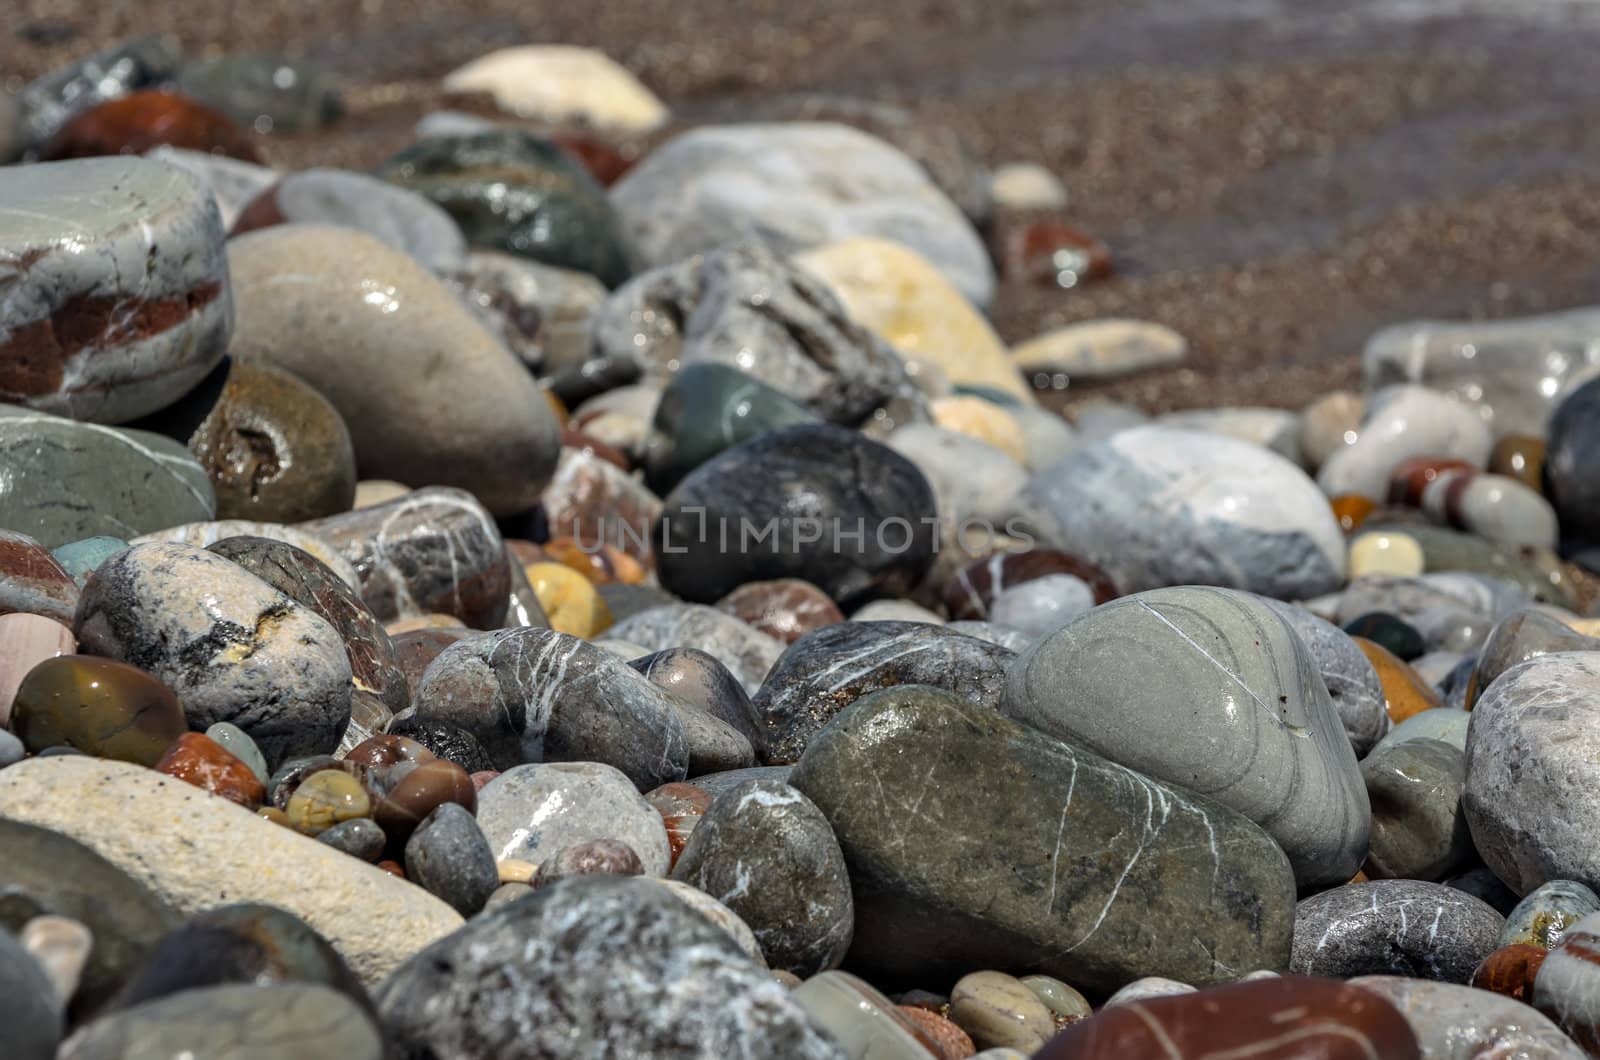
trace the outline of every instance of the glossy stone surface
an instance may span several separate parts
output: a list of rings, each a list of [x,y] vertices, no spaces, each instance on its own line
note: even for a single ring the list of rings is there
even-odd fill
[[[568,846],[592,839],[617,839],[634,849],[649,875],[664,876],[671,861],[663,820],[624,775],[612,767],[593,762],[526,764],[504,772],[482,789],[477,820],[497,860],[513,858],[537,863]]]
[[[1474,972],[1470,987],[1498,994],[1526,1004],[1531,1002],[1538,971],[1549,953],[1546,949],[1524,943],[1518,943],[1501,947],[1486,957]]]
[[[1391,652],[1376,643],[1361,637],[1351,637],[1376,671],[1382,686],[1386,710],[1391,723],[1398,725],[1423,712],[1443,705],[1437,693],[1409,666]]]
[[[664,785],[646,794],[646,800],[660,815],[667,833],[671,864],[675,865],[701,819],[712,803],[712,796],[706,789],[693,784],[677,782]]]
[[[470,777],[462,767],[443,758],[416,762],[403,762],[367,771],[367,785],[376,791],[372,814],[389,838],[392,848],[401,849],[415,830],[443,805],[457,804],[470,814],[477,810],[478,792]]]
[[[1546,452],[1546,444],[1543,437],[1515,434],[1506,434],[1498,438],[1491,452],[1487,467],[1491,473],[1515,478],[1530,488],[1540,492],[1543,488],[1543,468]]]
[[[107,101],[72,117],[39,148],[40,159],[51,161],[121,155],[140,155],[160,145],[219,154],[249,162],[261,160],[248,134],[230,118],[183,95],[167,90],[145,90]]]
[[[1239,967],[1281,967],[1288,959],[1294,876],[1283,853],[1253,822],[1211,801],[1183,793],[936,689],[902,685],[862,698],[815,737],[789,781],[824,811],[844,853],[855,901],[856,929],[849,959],[853,967],[924,982],[998,966],[1028,968],[1106,992],[1145,974],[1161,974],[1199,984],[1230,978]]]
[[[531,507],[555,467],[559,429],[528,373],[443,285],[413,259],[360,232],[325,225],[281,225],[228,241],[228,265],[238,318],[230,353],[241,360],[260,360],[294,373],[321,392],[344,417],[363,476],[394,479],[413,486],[442,485],[467,489],[499,515]]]
[[[1267,598],[1262,598],[1302,640],[1320,674],[1357,758],[1364,758],[1389,731],[1391,725],[1386,709],[1383,687],[1376,671],[1354,640],[1337,627],[1301,607]]]
[[[668,490],[696,467],[725,450],[773,429],[816,421],[819,416],[755,377],[719,361],[700,361],[685,365],[668,383],[657,406],[646,454],[646,474],[657,490]]]
[[[1461,795],[1465,782],[1465,755],[1459,747],[1432,739],[1411,739],[1370,754],[1360,765],[1372,810],[1372,831],[1365,871],[1371,879],[1390,878],[1440,880],[1471,863],[1475,853],[1465,817],[1461,809]]]
[[[1322,680],[1302,641],[1269,607],[1249,595],[1223,589],[1183,587],[1138,594],[1103,605],[1034,645],[1010,664],[1002,711],[1008,716],[1089,749],[1148,776],[1194,789],[1256,821],[1285,849],[1301,887],[1347,881],[1365,857],[1370,820],[1367,797],[1351,747]],[[1121,664],[1131,654],[1142,661],[1137,668]]]
[[[1600,650],[1600,639],[1579,633],[1564,623],[1548,615],[1531,609],[1517,612],[1497,623],[1482,647],[1465,692],[1465,706],[1469,710],[1498,677],[1513,667],[1530,659],[1557,652]]]
[[[1369,612],[1343,624],[1343,631],[1352,637],[1358,637],[1379,645],[1405,663],[1422,656],[1427,650],[1426,642],[1416,629],[1396,616],[1383,612]]]
[[[415,687],[428,666],[444,649],[457,642],[477,635],[477,631],[458,626],[453,628],[421,628],[393,635],[391,639],[394,649],[396,663],[405,677],[408,686]]]
[[[444,723],[421,720],[412,714],[391,722],[385,731],[385,735],[403,737],[415,741],[422,747],[438,757],[453,762],[470,774],[493,770],[493,763],[476,739],[466,731]]]
[[[778,579],[745,583],[715,603],[717,608],[735,616],[754,628],[790,645],[807,633],[824,626],[843,621],[844,616],[832,599],[814,585],[799,579]]]
[[[1600,540],[1600,425],[1600,379],[1586,382],[1564,399],[1551,417],[1544,471],[1545,491],[1559,515],[1563,537],[1590,542]]]
[[[588,578],[563,563],[541,562],[527,565],[524,572],[552,630],[573,636],[588,639],[594,638],[612,626],[613,618],[603,599]]]
[[[645,868],[637,853],[626,843],[619,840],[602,838],[582,841],[562,848],[546,855],[532,879],[532,887],[543,887],[572,876],[599,874],[622,876],[642,876]]]
[[[1534,982],[1532,1004],[1557,1024],[1591,1056],[1600,1047],[1600,1014],[1595,1005],[1597,957],[1600,957],[1600,915],[1591,914],[1568,928],[1562,939],[1541,964]]]
[[[372,811],[372,798],[357,778],[339,769],[331,768],[312,773],[296,786],[284,809],[291,827],[309,836],[315,836],[345,821],[368,816]]]
[[[1577,1060],[1582,1054],[1560,1029],[1526,1005],[1470,987],[1396,976],[1370,975],[1352,979],[1348,984],[1373,993],[1395,1006],[1410,1024],[1425,1057],[1441,1060],[1473,1060],[1480,1057],[1524,1057],[1530,1060]]]
[[[496,129],[471,134],[436,136],[417,142],[386,161],[377,172],[382,178],[428,197],[453,217],[472,246],[502,250],[547,264],[591,273],[611,288],[625,281],[631,273],[630,253],[605,193],[578,163],[549,140],[516,129]]]
[[[1478,469],[1485,465],[1493,440],[1486,424],[1471,409],[1423,386],[1396,385],[1369,396],[1356,441],[1332,454],[1321,467],[1316,480],[1328,497],[1357,493],[1379,501],[1387,495],[1391,469],[1407,458],[1449,456]]]
[[[610,627],[609,635],[652,651],[678,647],[697,648],[723,662],[749,693],[756,690],[784,650],[782,643],[753,629],[727,613],[707,606],[678,604],[654,608],[636,613]]]
[[[133,666],[112,660],[78,655],[65,655],[43,660],[25,675],[16,693],[9,725],[33,754],[49,747],[67,745],[92,755],[154,767],[176,739],[188,729],[184,712],[173,692],[158,679]]]
[[[1505,928],[1500,939],[1502,946],[1528,944],[1547,950],[1554,948],[1569,927],[1581,919],[1600,911],[1600,896],[1582,884],[1572,880],[1552,880],[1530,891],[1507,916]]]
[[[17,612],[37,615],[70,624],[78,601],[78,585],[46,548],[27,535],[0,529],[0,615]]]
[[[214,740],[200,733],[184,732],[172,743],[154,766],[155,770],[177,778],[232,802],[253,809],[264,803],[266,794],[264,783],[245,762],[230,753]]]
[[[814,1024],[822,1029],[845,1050],[845,1056],[882,1058],[886,1060],[922,1060],[932,1051],[930,1042],[923,1038],[920,1029],[882,994],[868,983],[849,973],[832,970],[811,977],[792,989],[790,996],[805,1012]]]
[[[1420,881],[1397,879],[1348,884],[1300,901],[1296,911],[1293,953],[1288,966],[1294,973],[1338,977],[1390,974],[1461,984],[1466,983],[1481,960],[1495,949],[1505,919],[1482,901],[1452,887]]]
[[[629,665],[667,693],[699,713],[709,716],[736,730],[757,751],[764,747],[765,733],[752,702],[735,675],[715,657],[696,647],[670,648],[630,660]],[[691,761],[690,775],[714,770],[696,771]]]
[[[992,971],[970,973],[956,982],[951,991],[950,1018],[971,1036],[975,1044],[981,1048],[1008,1047],[1032,1053],[1054,1034],[1056,1025],[1049,1008],[1023,983],[1011,976]]]
[[[500,884],[494,856],[471,811],[455,803],[444,803],[430,813],[411,835],[405,846],[405,865],[407,878],[442,899],[464,916],[470,916],[482,909],[489,896]]]

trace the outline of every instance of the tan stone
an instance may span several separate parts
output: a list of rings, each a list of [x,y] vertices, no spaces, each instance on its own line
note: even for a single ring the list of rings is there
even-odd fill
[[[1023,466],[1028,464],[1026,439],[1016,418],[1003,408],[991,402],[975,396],[960,395],[933,400],[930,407],[935,423],[939,426],[980,440],[1003,452]]]
[[[597,49],[562,45],[531,45],[503,49],[484,55],[446,76],[443,87],[452,92],[484,92],[493,96],[500,108],[522,117],[557,123],[576,123],[622,133],[646,133],[664,124],[670,115],[665,105],[631,73]]]

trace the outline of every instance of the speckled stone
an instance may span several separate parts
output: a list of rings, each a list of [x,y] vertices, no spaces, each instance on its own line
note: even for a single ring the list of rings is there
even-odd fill
[[[1540,656],[1504,672],[1474,705],[1466,748],[1467,780],[1463,803],[1476,847],[1485,862],[1512,890],[1523,894],[1552,879],[1574,880],[1592,888],[1600,886],[1600,850],[1593,841],[1593,819],[1600,810],[1600,749],[1600,730],[1593,721],[1600,704],[1600,652],[1575,652]]]
[[[1328,497],[1357,493],[1379,501],[1386,496],[1391,469],[1407,458],[1447,455],[1477,468],[1485,466],[1493,440],[1487,425],[1471,409],[1435,391],[1416,385],[1396,385],[1369,396],[1356,441],[1331,455],[1321,466],[1317,481]]]
[[[783,644],[724,612],[708,606],[675,604],[639,612],[611,626],[609,635],[638,645],[652,651],[681,647],[704,651],[728,667],[748,692],[754,693],[785,649]]]
[[[1125,592],[1182,584],[1215,584],[1282,598],[1304,598],[1333,590],[1343,582],[1346,559],[1344,538],[1326,503],[1303,472],[1281,456],[1245,442],[1160,426],[1134,428],[1083,447],[1034,478],[1028,492],[1059,520],[1065,539],[1087,559],[1103,567]]]
[[[842,604],[853,604],[875,595],[906,595],[932,563],[936,540],[936,501],[926,480],[905,457],[852,431],[827,425],[800,426],[774,431],[722,453],[683,480],[666,499],[660,530],[659,573],[663,586],[689,601],[712,603],[746,581],[801,576]],[[720,546],[725,530],[729,548]]]
[[[711,896],[693,886],[671,879],[642,875],[625,877],[632,884],[639,887],[666,892],[687,906],[727,935],[752,962],[765,968],[765,961],[754,935],[748,925],[728,907]]]
[[[23,613],[38,615],[60,622],[70,623],[78,602],[78,585],[46,547],[25,534],[0,529],[0,614]]]
[[[1600,1047],[1600,1007],[1596,1006],[1597,960],[1600,956],[1600,914],[1593,913],[1568,927],[1560,943],[1552,949],[1540,966],[1534,984],[1532,1004],[1557,1024],[1592,1057]]]
[[[136,1056],[294,1056],[303,1060],[383,1060],[383,1041],[377,1028],[355,1003],[334,990],[312,984],[286,983],[266,986],[242,984],[187,991],[118,1012],[87,1026],[62,1046],[61,1060],[116,1060]]]
[[[1555,618],[1531,609],[1517,612],[1497,623],[1484,643],[1464,694],[1464,704],[1469,710],[1498,677],[1513,667],[1530,659],[1557,652],[1600,650],[1600,639],[1583,635]]]
[[[164,88],[141,90],[100,103],[70,118],[48,140],[38,146],[38,155],[44,162],[107,156],[140,155],[157,146],[168,146],[223,155],[249,162],[262,162],[250,135],[229,117],[179,92]]]
[[[398,480],[412,486],[443,485],[468,489],[496,514],[510,514],[531,507],[554,469],[559,443],[558,426],[531,377],[494,336],[476,321],[450,290],[409,257],[360,232],[322,225],[281,225],[228,241],[228,261],[238,318],[230,353],[242,360],[260,360],[292,372],[323,393],[346,421],[363,476]]]
[[[335,748],[350,716],[351,673],[342,638],[324,619],[232,563],[211,553],[178,544],[136,545],[103,564],[84,591],[75,630],[80,646],[90,652],[136,663],[176,692],[191,725],[201,727],[220,721],[231,721],[251,736],[271,764],[293,755],[323,752]]]
[[[1376,671],[1365,655],[1347,634],[1304,608],[1263,597],[1263,601],[1276,612],[1302,640],[1320,674],[1357,758],[1364,758],[1390,730],[1391,724],[1385,706],[1384,689]]]
[[[407,878],[440,898],[464,916],[470,916],[482,909],[489,896],[500,884],[494,856],[471,811],[455,803],[447,802],[434,809],[412,834],[405,846],[405,866]]]
[[[1367,975],[1350,980],[1349,985],[1375,993],[1397,1008],[1413,1030],[1426,1060],[1474,1060],[1491,1057],[1516,1057],[1525,1060],[1578,1060],[1583,1054],[1555,1025],[1524,1004],[1471,987],[1388,975]]]
[[[1294,876],[1281,850],[1251,821],[1209,800],[1168,787],[937,689],[902,685],[861,698],[814,738],[789,781],[820,807],[835,831],[850,871],[857,924],[849,959],[853,967],[920,982],[996,967],[1031,968],[1098,991],[1110,991],[1144,974],[1161,974],[1200,984],[1228,978],[1240,967],[1280,967],[1288,959]]]
[[[511,857],[536,863],[564,848],[589,839],[610,838],[622,841],[635,850],[649,875],[664,876],[671,861],[663,819],[620,771],[596,761],[523,765],[506,771],[482,789],[477,819],[498,861]]]
[[[1506,923],[1499,941],[1502,946],[1529,944],[1548,951],[1557,945],[1567,928],[1591,914],[1600,913],[1600,896],[1583,884],[1569,880],[1551,880],[1530,891],[1507,916]]]
[[[811,977],[792,989],[791,997],[805,1011],[812,1021],[843,1047],[846,1056],[891,1060],[924,1060],[932,1052],[931,1043],[922,1037],[920,1029],[881,993],[864,981],[846,972],[831,970]]]
[[[1394,879],[1348,884],[1300,901],[1296,911],[1293,954],[1287,967],[1295,973],[1336,977],[1391,974],[1459,984],[1467,983],[1479,962],[1495,949],[1505,919],[1485,903],[1452,887],[1415,880]]]
[[[1372,831],[1365,871],[1371,879],[1396,878],[1438,881],[1470,864],[1476,855],[1460,801],[1465,782],[1465,755],[1459,747],[1433,739],[1409,739],[1372,753],[1360,765],[1372,810]]]
[[[179,41],[170,35],[152,33],[134,37],[57,69],[29,83],[17,97],[23,112],[23,134],[26,145],[35,147],[50,137],[67,119],[100,103],[163,82],[172,76],[182,63]]]
[[[386,983],[377,1000],[386,1025],[403,1054],[451,1056],[481,1053],[517,1060],[568,1052],[573,1041],[603,1042],[620,1055],[647,1056],[668,1053],[793,1057],[797,1060],[844,1060],[844,1054],[814,1027],[789,994],[720,930],[664,889],[609,877],[590,876],[564,881],[474,919],[464,930],[423,952]]]
[[[897,685],[925,685],[945,689],[978,706],[993,710],[1001,702],[1007,666],[1013,653],[994,644],[928,624],[884,621],[839,623],[803,636],[784,653],[752,701],[765,731],[765,759],[772,764],[795,763],[825,725],[856,700],[869,693]]]
[[[490,514],[473,497],[458,489],[429,487],[382,504],[305,524],[302,529],[329,540],[356,569],[361,597],[380,621],[436,613],[453,615],[474,628],[498,629],[505,617],[510,585],[502,538]]]
[[[347,511],[353,503],[356,480],[355,458],[349,434],[338,412],[320,393],[290,373],[264,364],[240,362],[225,360],[181,400],[135,423],[140,428],[168,435],[186,446],[207,473],[216,496],[218,518],[293,523]]]
[[[787,644],[791,644],[805,634],[821,627],[843,621],[844,615],[829,597],[815,586],[798,578],[747,583],[735,589],[716,603],[716,607],[731,614],[757,629]]]
[[[459,766],[470,774],[493,771],[493,763],[476,738],[464,730],[452,725],[420,719],[412,713],[402,718],[397,718],[385,728],[385,735],[401,736],[415,741],[430,752]]]
[[[1359,867],[1368,847],[1369,807],[1354,754],[1315,665],[1300,638],[1268,606],[1243,592],[1190,586],[1143,593],[1105,604],[1036,644],[1011,663],[1001,710],[1009,716],[1152,777],[1197,789],[1257,822],[1285,849],[1301,887],[1347,881]],[[1121,664],[1131,654],[1142,661],[1137,668]]]
[[[100,534],[127,538],[182,523],[213,518],[216,502],[206,474],[182,447],[158,435],[77,422],[15,406],[0,405],[0,462],[8,471],[0,485],[0,525],[34,538],[48,549]]]
[[[1386,1001],[1371,992],[1331,980],[1286,976],[1227,985],[1196,993],[1157,998],[1109,1007],[1090,1019],[1072,1024],[1034,1055],[1040,1060],[1111,1060],[1162,1055],[1189,1058],[1247,1056],[1261,1060],[1299,1060],[1315,1056],[1320,1060],[1421,1060],[1415,1036],[1400,1013]]]
[[[601,545],[613,546],[648,567],[653,562],[651,529],[661,512],[661,501],[634,477],[593,452],[563,446],[556,470],[540,501],[549,537],[574,539],[581,547],[593,549]]]

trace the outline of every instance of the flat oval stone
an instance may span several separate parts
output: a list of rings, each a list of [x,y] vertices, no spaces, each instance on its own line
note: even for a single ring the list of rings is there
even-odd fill
[[[78,602],[78,585],[48,550],[26,534],[0,529],[0,615],[19,612],[41,616],[70,624]]]
[[[46,748],[65,745],[95,756],[156,766],[173,742],[188,729],[183,708],[168,686],[146,672],[121,662],[81,655],[64,655],[44,660],[26,674],[17,690],[9,725],[31,752],[38,753]]]
[[[1285,849],[1301,887],[1336,884],[1352,877],[1367,852],[1370,811],[1355,756],[1325,687],[1302,641],[1271,608],[1250,595],[1229,590],[1190,586],[1147,592],[1104,604],[1033,646],[1011,662],[1001,712],[1151,777],[1195,790],[1259,823]]]
[[[160,145],[218,154],[250,162],[262,161],[248,134],[225,115],[179,93],[162,89],[140,91],[103,102],[70,118],[38,151],[45,162],[101,156],[138,155]]]
[[[1319,671],[1357,759],[1364,758],[1389,731],[1391,725],[1385,704],[1384,688],[1375,669],[1352,638],[1337,627],[1302,607],[1263,597],[1263,601],[1276,612],[1302,640]]]
[[[496,514],[510,514],[532,506],[554,469],[559,447],[559,427],[530,375],[445,287],[418,263],[369,236],[348,229],[317,225],[282,225],[228,241],[228,265],[238,318],[230,353],[240,360],[260,360],[298,375],[333,403],[348,427],[362,474],[415,486],[438,485],[466,488]]]
[[[917,1025],[886,997],[866,982],[846,972],[830,970],[811,977],[792,988],[790,995],[812,1020],[847,1051],[844,1055],[900,1060],[923,1060],[931,1051],[930,1044]]]
[[[1553,508],[1538,491],[1515,478],[1467,471],[1444,476],[1425,490],[1422,499],[1423,510],[1433,520],[1475,534],[1492,542],[1512,548],[1531,547],[1553,548],[1558,540],[1557,516]]]
[[[778,579],[769,581],[749,582],[735,589],[715,604],[717,608],[735,616],[754,628],[790,645],[808,632],[844,620],[844,616],[832,599],[815,586],[799,579]]]
[[[1600,793],[1597,789],[1600,733],[1594,715],[1600,708],[1600,652],[1573,652],[1543,655],[1509,669],[1479,698],[1472,712],[1466,747],[1467,775],[1463,804],[1475,844],[1486,865],[1516,893],[1525,893],[1552,879],[1574,880],[1592,888],[1600,885],[1600,849],[1594,844],[1591,820],[1600,810]]]
[[[1499,941],[1501,945],[1530,944],[1546,950],[1554,948],[1571,925],[1594,913],[1600,913],[1600,896],[1583,884],[1569,880],[1551,880],[1530,891],[1507,916],[1506,925]]]
[[[304,524],[302,529],[328,540],[356,570],[362,599],[381,622],[403,617],[439,613],[453,615],[474,628],[499,629],[505,617],[510,585],[501,535],[488,511],[464,490],[432,486],[384,503]]]
[[[372,814],[389,838],[392,848],[401,849],[418,826],[442,805],[451,804],[462,805],[470,814],[477,809],[477,787],[464,769],[455,763],[444,759],[434,759],[414,763],[409,762],[368,770],[368,786],[377,792]]]
[[[876,595],[906,595],[934,560],[936,503],[927,481],[906,458],[856,432],[821,424],[780,429],[724,452],[684,479],[666,499],[660,530],[659,571],[663,586],[687,600],[710,603],[748,581],[787,577],[803,577],[844,605]],[[726,550],[720,544],[724,534],[731,545]]]
[[[1329,497],[1357,493],[1379,501],[1387,495],[1390,471],[1403,460],[1415,457],[1450,457],[1481,469],[1487,460],[1493,440],[1486,423],[1469,408],[1423,386],[1396,385],[1369,396],[1356,441],[1329,456],[1318,473],[1317,483]]]
[[[1281,967],[1288,960],[1294,876],[1281,850],[1254,823],[1206,798],[1188,795],[938,689],[901,685],[858,700],[814,738],[789,780],[827,816],[846,858],[855,902],[856,928],[849,958],[851,966],[918,982],[996,967],[1028,968],[1077,983],[1087,990],[1109,991],[1145,974],[1160,974],[1199,984],[1231,978],[1238,968]]]
[[[464,916],[471,916],[482,909],[488,898],[500,883],[494,855],[472,812],[456,803],[444,803],[430,813],[411,835],[404,848],[407,878],[440,898]]]
[[[1590,542],[1600,540],[1600,443],[1600,380],[1591,380],[1570,393],[1557,408],[1550,422],[1544,476],[1546,493],[1557,511],[1564,536]]]
[[[251,809],[257,808],[265,802],[266,792],[264,783],[247,764],[232,754],[211,738],[200,733],[184,732],[172,743],[154,766],[156,771],[175,777],[213,794]]]
[[[992,971],[969,973],[956,982],[951,992],[950,1019],[972,1036],[975,1044],[984,1048],[1007,1047],[1030,1053],[1037,1051],[1056,1031],[1056,1024],[1050,1010],[1025,984],[1011,976]]]
[[[640,857],[627,843],[614,839],[592,839],[569,845],[547,855],[532,878],[531,885],[538,888],[572,876],[595,874],[626,876],[643,876],[645,869]]]
[[[1125,592],[1185,584],[1214,584],[1282,598],[1304,598],[1336,589],[1344,580],[1346,558],[1344,538],[1326,503],[1303,472],[1280,455],[1245,442],[1161,426],[1134,428],[1080,448],[1060,463],[1035,475],[1028,492],[1060,521],[1065,540],[1088,559],[1104,568]]]
[[[1482,647],[1465,693],[1465,706],[1469,710],[1500,675],[1518,664],[1543,655],[1559,652],[1600,650],[1600,639],[1583,635],[1557,619],[1537,611],[1529,609],[1518,612],[1496,623]]]
[[[228,55],[186,62],[177,72],[176,83],[180,90],[261,133],[314,131],[336,120],[344,112],[335,77],[329,70],[308,60],[270,53]]]
[[[1466,983],[1481,960],[1495,949],[1505,919],[1485,903],[1454,888],[1416,880],[1393,879],[1349,884],[1303,899],[1296,909],[1293,953],[1288,966],[1294,973],[1335,977],[1392,974],[1459,984]]]
[[[344,646],[338,632],[322,618],[224,558],[181,544],[136,545],[104,563],[84,590],[75,632],[85,650],[116,659],[134,660],[176,693],[191,726],[202,727],[221,721],[233,722],[250,735],[271,764],[294,755],[329,751],[336,747],[350,716],[351,673]]]
[[[752,628],[725,612],[703,605],[673,604],[639,612],[610,626],[608,635],[653,651],[682,647],[702,650],[724,664],[739,680],[748,693],[755,692],[784,651],[782,643]]]
[[[1393,878],[1439,881],[1471,863],[1475,854],[1465,816],[1461,809],[1461,795],[1465,782],[1465,755],[1459,747],[1433,739],[1410,739],[1374,752],[1360,764],[1372,810],[1371,840],[1364,870],[1371,879]]]
[[[319,834],[316,840],[368,863],[374,863],[381,858],[388,842],[382,827],[370,818],[354,818],[336,825]]]
[[[1472,1060],[1494,1056],[1519,1057],[1528,1060],[1576,1060],[1584,1054],[1553,1023],[1525,1005],[1472,987],[1387,975],[1367,975],[1350,980],[1348,985],[1376,993],[1398,1009],[1414,1032],[1425,1056],[1433,1060]]]
[[[617,839],[636,851],[648,875],[665,876],[671,859],[662,819],[620,771],[597,762],[529,764],[507,770],[482,789],[477,820],[497,860],[513,858],[537,863],[571,845],[593,839]]]

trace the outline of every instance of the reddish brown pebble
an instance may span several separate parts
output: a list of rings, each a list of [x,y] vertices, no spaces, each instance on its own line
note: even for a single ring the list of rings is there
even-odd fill
[[[800,579],[779,579],[748,583],[732,591],[715,605],[718,609],[735,616],[760,631],[787,643],[792,643],[813,630],[844,621],[844,616],[833,600],[818,587]]]
[[[109,659],[80,655],[50,657],[30,670],[17,689],[10,720],[11,728],[31,753],[66,744],[86,754],[153,767],[172,744],[188,727],[184,712],[173,692],[158,679],[131,665]]]
[[[385,860],[377,862],[376,867],[385,872],[402,880],[406,879],[405,873],[400,864],[393,860]]]
[[[25,534],[0,529],[0,615],[11,613],[37,614],[71,625],[78,602],[79,590],[75,581],[42,544]]]
[[[593,839],[565,847],[540,863],[531,883],[536,889],[569,877],[583,875],[605,875],[638,876],[644,873],[642,861],[632,847],[622,841],[611,839]]]
[[[1532,1004],[1534,981],[1541,966],[1549,953],[1544,948],[1524,943],[1518,943],[1500,948],[1487,956],[1474,971],[1470,986],[1498,993],[1524,1003]]]
[[[369,738],[350,750],[344,757],[345,761],[370,766],[390,766],[405,762],[417,763],[435,760],[438,756],[419,742],[404,736],[380,734]]]
[[[171,91],[154,90],[137,92],[100,104],[69,120],[40,150],[41,159],[47,161],[124,154],[142,154],[162,145],[224,155],[254,163],[261,160],[247,134],[231,118]]]
[[[934,1045],[934,1055],[941,1060],[964,1060],[975,1055],[976,1049],[972,1039],[957,1025],[937,1013],[922,1007],[903,1005],[898,1006],[900,1013],[918,1027],[925,1043],[930,1042]]]
[[[1473,465],[1457,459],[1438,457],[1416,457],[1399,462],[1390,472],[1388,503],[1413,507],[1421,507],[1423,493],[1429,485],[1445,473],[1456,471],[1475,471]]]
[[[1054,220],[1039,220],[1009,229],[1003,237],[1002,272],[1009,277],[1031,283],[1070,288],[1109,277],[1115,271],[1110,248],[1091,234]]]
[[[373,816],[393,844],[403,844],[420,823],[437,807],[447,802],[457,802],[470,812],[475,812],[477,803],[476,790],[467,772],[458,765],[445,759],[434,759],[414,764],[406,761],[389,767],[369,766],[369,775],[381,792]]]
[[[500,771],[490,770],[482,770],[470,774],[470,778],[474,787],[474,791],[480,792],[491,781],[500,775]]]
[[[451,645],[467,637],[475,635],[477,631],[463,627],[414,629],[391,637],[396,665],[404,675],[410,687],[416,686],[422,674],[435,658]]]
[[[561,443],[564,448],[571,448],[588,452],[625,471],[631,471],[631,465],[626,456],[621,451],[582,432],[572,428],[563,428],[561,434]]]
[[[1330,505],[1334,515],[1342,531],[1349,535],[1359,528],[1377,507],[1371,499],[1359,494],[1346,494],[1332,499]]]
[[[675,782],[658,787],[646,795],[646,800],[661,815],[668,837],[671,862],[674,866],[679,855],[687,844],[696,826],[713,801],[711,795],[702,788],[689,783]]]
[[[201,733],[187,732],[180,736],[155,765],[156,771],[172,776],[228,800],[251,809],[259,807],[266,798],[265,787],[245,763],[213,740]]]
[[[609,187],[629,171],[637,160],[637,156],[624,153],[615,146],[594,138],[575,134],[555,134],[551,138],[555,143],[576,160],[604,187]]]
[[[1035,1054],[1036,1060],[1114,1060],[1150,1057],[1200,1058],[1247,1057],[1253,1060],[1420,1060],[1420,1048],[1406,1020],[1394,1006],[1375,993],[1336,980],[1297,976],[1286,976],[1227,985],[1193,993],[1129,1002],[1101,1010],[1096,1016],[1070,1024]]]
[[[971,563],[946,583],[941,596],[952,620],[987,620],[990,604],[1005,590],[1048,575],[1067,574],[1083,580],[1093,592],[1096,605],[1107,602],[1120,596],[1116,585],[1104,570],[1092,562],[1060,550],[1040,548],[1021,552],[999,552]]]

